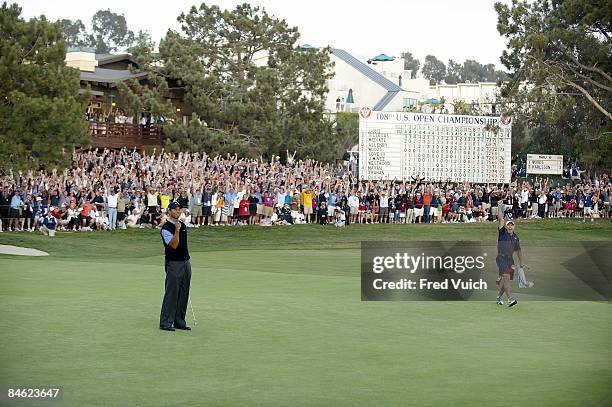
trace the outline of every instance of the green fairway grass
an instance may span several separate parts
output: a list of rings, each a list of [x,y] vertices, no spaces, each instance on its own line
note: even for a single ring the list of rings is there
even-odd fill
[[[105,232],[59,232],[54,239],[31,233],[1,233],[0,243],[36,248],[51,253],[49,257],[0,256],[0,308],[2,312],[0,387],[63,386],[62,401],[17,401],[0,398],[0,405],[89,406],[486,406],[603,406],[612,403],[612,309],[611,303],[522,301],[512,310],[489,302],[361,302],[360,297],[360,241],[365,240],[481,240],[494,243],[498,235],[494,224],[445,225],[364,225],[340,228],[311,225],[263,228],[258,227],[190,229],[189,234],[192,269],[191,297],[198,323],[195,327],[188,308],[188,319],[193,331],[164,332],[158,329],[164,277],[162,244],[158,229]],[[573,221],[525,222],[516,226],[523,245],[574,240],[612,240],[612,222],[589,224]]]

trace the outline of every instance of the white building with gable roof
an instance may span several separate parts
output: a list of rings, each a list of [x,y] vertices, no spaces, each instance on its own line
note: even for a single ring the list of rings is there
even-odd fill
[[[341,49],[332,48],[331,59],[334,63],[334,77],[328,81],[328,98],[326,104],[326,110],[333,113],[340,111],[348,111],[355,112],[364,106],[380,111],[401,111],[410,100],[416,102],[421,95],[417,92],[406,89],[402,86],[403,77],[410,75],[409,71],[403,71],[403,60],[390,64],[396,60],[382,61],[380,66],[372,64],[373,60],[363,60]],[[374,68],[383,68],[387,69],[383,71],[386,75]]]
[[[404,59],[381,54],[372,58],[354,55],[342,49],[332,48],[330,57],[334,64],[334,77],[328,81],[328,95],[325,108],[330,113],[341,111],[357,112],[361,107],[369,107],[376,111],[398,111],[421,108],[419,103],[429,99],[445,100],[442,112],[454,114],[454,102],[463,101],[470,107],[479,107],[473,110],[483,114],[497,114],[496,101],[499,97],[499,86],[493,82],[430,85],[427,78],[411,78],[411,71],[404,69]]]

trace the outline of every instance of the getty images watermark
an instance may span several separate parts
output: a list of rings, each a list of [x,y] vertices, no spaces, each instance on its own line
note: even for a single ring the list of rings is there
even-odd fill
[[[488,289],[487,282],[481,278],[477,279],[460,277],[464,272],[483,271],[486,265],[487,252],[477,256],[427,255],[423,252],[416,256],[405,252],[401,253],[397,252],[392,256],[376,256],[372,258],[372,273],[379,274],[384,272],[401,271],[418,276],[432,274],[431,272],[443,273],[447,271],[456,273],[458,277],[431,280],[431,277],[403,278],[396,280],[386,281],[383,277],[374,279],[373,283],[374,289],[386,289],[415,290],[419,289],[448,290],[450,286],[454,289]],[[433,277],[438,276],[433,273]]]
[[[432,241],[428,242],[362,242],[361,265],[361,296],[363,301],[397,300],[481,300],[490,301],[496,298],[498,289],[496,282],[498,271],[495,260],[497,253],[497,245],[470,241],[458,242]],[[521,298],[529,300],[569,300],[610,301],[612,276],[608,270],[612,248],[609,242],[564,242],[560,244],[523,245],[524,262],[529,266],[527,272],[529,280],[536,283],[527,287],[519,287],[516,275],[512,287]]]

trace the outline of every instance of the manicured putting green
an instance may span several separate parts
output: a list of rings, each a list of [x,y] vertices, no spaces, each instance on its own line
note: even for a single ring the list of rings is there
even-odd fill
[[[527,406],[600,406],[610,402],[612,375],[612,309],[610,304],[582,302],[522,302],[513,310],[485,302],[360,302],[359,245],[360,239],[495,239],[494,225],[442,225],[417,227],[370,226],[339,229],[308,226],[289,228],[226,228],[190,230],[193,273],[192,298],[198,323],[191,332],[165,332],[157,329],[163,286],[161,246],[158,231],[142,230],[109,233],[59,233],[53,240],[30,234],[1,234],[0,244],[16,244],[48,251],[51,255],[42,259],[0,255],[0,306],[4,328],[1,336],[0,387],[63,386],[64,400],[47,405],[83,406],[258,405],[310,405]],[[555,227],[527,222],[519,232],[523,241],[542,239],[568,240],[611,239],[611,224],[581,225],[558,222]],[[3,405],[40,405],[12,401],[2,400]],[[193,325],[190,310],[187,321]]]

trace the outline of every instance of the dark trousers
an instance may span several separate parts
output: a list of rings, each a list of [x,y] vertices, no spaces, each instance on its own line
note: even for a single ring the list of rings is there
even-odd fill
[[[163,300],[160,317],[160,326],[167,326],[184,327],[186,323],[185,319],[188,301],[191,275],[191,268],[189,260],[183,261],[173,261],[165,260],[165,271],[166,275],[165,284],[165,294]]]
[[[157,207],[155,206],[150,206],[149,208],[148,206],[149,219],[149,223],[154,224],[154,222],[157,216]]]
[[[538,215],[540,218],[544,218],[545,217],[545,213],[546,205],[548,204],[544,203],[546,204],[540,204],[538,207]]]

